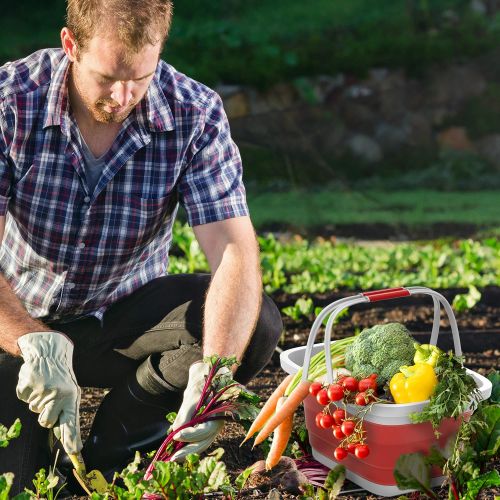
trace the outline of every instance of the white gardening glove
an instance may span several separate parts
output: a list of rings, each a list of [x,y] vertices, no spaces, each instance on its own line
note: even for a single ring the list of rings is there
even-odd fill
[[[183,461],[188,454],[193,453],[199,454],[207,449],[215,439],[224,426],[224,419],[206,422],[192,427],[188,427],[180,431],[173,437],[177,441],[181,441],[189,443],[180,450],[172,455],[171,460],[178,461]],[[205,379],[208,375],[211,369],[210,365],[202,361],[198,361],[190,366],[188,383],[184,392],[183,401],[172,426],[173,431],[191,420],[205,384]],[[231,370],[226,367],[221,367],[217,373],[220,374],[231,374]]]
[[[73,344],[65,335],[55,332],[34,332],[22,336],[17,340],[24,362],[20,370],[16,391],[18,398],[28,404],[31,411],[40,414],[38,420],[42,427],[54,428],[54,433],[61,442],[67,454],[75,454],[82,450],[82,445],[80,433],[79,410],[81,391],[77,383],[72,364]]]

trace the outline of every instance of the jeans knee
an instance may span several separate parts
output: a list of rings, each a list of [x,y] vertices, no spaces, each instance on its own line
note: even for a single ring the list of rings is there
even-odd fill
[[[279,310],[273,300],[269,296],[264,294],[262,301],[261,309],[256,329],[262,330],[259,336],[264,336],[267,344],[272,346],[273,351],[280,339],[284,328],[282,318]]]

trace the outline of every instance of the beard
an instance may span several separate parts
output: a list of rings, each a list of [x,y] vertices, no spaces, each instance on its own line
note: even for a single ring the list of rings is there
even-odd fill
[[[119,112],[110,112],[105,110],[104,107],[117,108],[121,106],[112,99],[108,98],[101,98],[97,100],[92,99],[85,90],[84,85],[81,84],[79,76],[74,64],[72,66],[71,76],[76,90],[84,106],[87,110],[92,118],[98,122],[107,124],[112,123],[122,123],[129,115],[138,102],[138,100],[131,100],[123,110]]]

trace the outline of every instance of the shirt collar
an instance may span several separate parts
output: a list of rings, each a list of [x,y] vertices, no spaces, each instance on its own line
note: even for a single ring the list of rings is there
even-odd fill
[[[47,95],[44,124],[44,128],[49,126],[60,125],[64,132],[68,131],[66,120],[63,118],[67,115],[69,108],[68,94],[66,85],[69,66],[69,59],[64,55],[55,70],[52,76]]]
[[[169,103],[159,83],[160,65],[158,65],[154,76],[144,97],[136,109],[138,122],[140,122],[152,131],[164,131],[173,130],[175,126],[174,120]],[[47,95],[47,101],[45,114],[44,127],[59,125],[65,134],[69,129],[66,118],[69,110],[69,104],[67,86],[67,78],[70,65],[69,60],[65,54],[53,74]]]
[[[137,109],[139,120],[152,131],[156,132],[172,130],[175,128],[175,124],[170,105],[160,85],[160,75],[161,71],[160,64],[158,64],[155,74],[150,84],[145,96]]]

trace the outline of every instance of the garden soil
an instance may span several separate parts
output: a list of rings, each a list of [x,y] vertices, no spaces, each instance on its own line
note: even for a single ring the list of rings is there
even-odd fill
[[[483,291],[482,299],[473,310],[457,314],[457,320],[467,367],[484,375],[492,369],[500,369],[500,288],[491,287]],[[333,336],[339,338],[352,335],[356,330],[384,322],[403,322],[419,341],[424,342],[428,339],[432,326],[433,311],[431,298],[412,297],[411,299],[386,301],[374,304],[356,306],[334,327]],[[292,347],[305,345],[314,318],[311,317],[298,322],[284,317],[285,331],[277,351],[268,365],[248,386],[264,400],[270,395],[284,375],[279,363],[279,349],[285,350]],[[245,432],[239,424],[228,423],[213,447],[223,447],[225,451],[223,458],[232,477],[257,461],[265,458],[261,448],[252,449],[250,442],[240,447]],[[271,479],[259,475],[247,483],[247,487],[238,498],[242,499],[271,498],[281,498],[290,499],[298,497],[279,485],[273,484]],[[96,410],[105,392],[101,389],[85,388],[82,393],[81,411],[82,425],[82,433],[84,440],[89,430]],[[370,494],[347,480],[343,489],[346,493],[338,497],[345,499],[363,498],[368,499],[382,498]],[[446,349],[453,348],[447,318],[442,315],[441,322],[442,333],[437,344]],[[338,299],[352,294],[350,291],[341,293],[318,295],[313,296],[315,304],[324,306]],[[280,309],[295,302],[298,297],[284,294],[276,294],[274,298]],[[488,499],[500,494],[500,489],[490,489],[483,492],[479,498]],[[459,290],[441,291],[450,301]],[[295,423],[297,427],[303,424],[303,415],[299,410]],[[500,460],[496,459],[488,465],[492,468],[500,468]],[[441,489],[440,497],[447,498],[446,489]],[[209,498],[217,498],[216,493]]]

